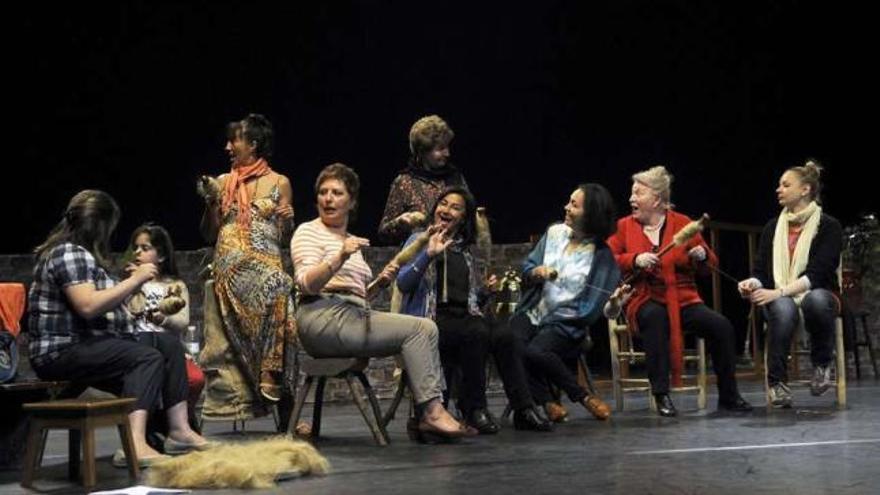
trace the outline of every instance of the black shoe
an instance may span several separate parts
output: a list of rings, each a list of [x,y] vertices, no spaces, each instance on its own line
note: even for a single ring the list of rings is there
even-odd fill
[[[513,416],[514,426],[516,430],[526,430],[548,432],[553,431],[553,424],[545,417],[538,412],[538,408],[533,406],[514,411]]]
[[[673,417],[677,415],[677,411],[669,395],[664,393],[659,394],[654,394],[655,399],[657,407],[657,411],[660,416],[667,417]]]
[[[465,436],[465,432],[463,431],[453,433],[451,432],[442,432],[422,424],[416,418],[410,418],[407,422],[407,432],[410,440],[423,444],[440,444],[457,443],[461,438]]]
[[[739,394],[732,400],[719,400],[718,405],[718,409],[733,412],[749,412],[753,410],[753,407],[743,398]]]
[[[469,414],[465,414],[465,420],[466,424],[475,428],[481,434],[497,434],[500,430],[500,426],[488,410],[482,408],[472,410]]]

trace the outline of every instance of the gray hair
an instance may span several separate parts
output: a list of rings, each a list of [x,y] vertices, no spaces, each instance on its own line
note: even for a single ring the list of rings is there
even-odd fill
[[[671,207],[671,184],[673,180],[673,176],[662,165],[658,165],[632,175],[632,180],[642,184],[650,188],[659,196],[661,200],[667,207]]]

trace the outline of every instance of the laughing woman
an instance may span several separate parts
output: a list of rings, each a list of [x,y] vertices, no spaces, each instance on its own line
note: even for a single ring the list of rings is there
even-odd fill
[[[607,190],[599,184],[581,184],[570,196],[564,208],[565,222],[552,225],[526,259],[523,269],[523,279],[528,286],[511,322],[512,330],[524,344],[526,366],[529,376],[531,392],[535,400],[546,405],[554,400],[549,385],[554,384],[567,394],[571,401],[580,404],[597,419],[604,420],[610,416],[609,406],[579,385],[567,362],[576,357],[588,329],[602,314],[603,307],[619,279],[619,271],[610,251],[604,240],[614,229],[614,204]]]
[[[491,277],[484,288],[483,279],[471,251],[476,229],[476,207],[472,195],[464,187],[454,187],[442,192],[429,213],[432,220],[427,246],[409,263],[402,267],[397,278],[397,285],[403,294],[403,313],[432,318],[439,329],[439,344],[441,360],[447,377],[457,369],[462,374],[457,405],[467,424],[483,434],[494,434],[501,428],[487,409],[485,365],[487,356],[491,352],[494,357],[514,414],[514,424],[517,429],[549,431],[550,425],[536,409],[527,384],[522,358],[522,347],[506,325],[490,326],[480,309],[493,282]],[[406,245],[412,244],[421,233],[411,235]]]

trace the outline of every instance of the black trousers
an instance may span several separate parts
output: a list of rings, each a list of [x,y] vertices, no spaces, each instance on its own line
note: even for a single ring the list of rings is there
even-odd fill
[[[731,401],[738,397],[737,385],[735,375],[735,333],[732,325],[727,318],[702,304],[694,304],[681,309],[681,323],[683,332],[693,332],[705,340],[717,378],[720,401]],[[668,393],[670,381],[669,320],[666,306],[649,300],[637,313],[639,331],[646,353],[646,367],[653,394]]]
[[[64,350],[58,358],[47,364],[33,368],[40,378],[46,380],[60,380],[71,381],[78,385],[91,386],[124,397],[136,398],[135,410],[143,409],[149,411],[157,408],[164,377],[164,359],[160,351],[128,339],[107,336],[86,339]]]
[[[461,376],[458,406],[460,410],[467,413],[477,408],[486,408],[485,390],[486,386],[486,358],[491,354],[494,359],[511,407],[516,411],[534,405],[527,381],[522,355],[522,345],[514,336],[509,326],[505,324],[493,324],[485,318],[471,315],[464,308],[440,308],[437,313],[436,322],[439,332],[439,347],[441,360],[448,383],[452,383],[451,374],[459,370]]]
[[[523,355],[530,391],[535,402],[541,404],[554,400],[551,389],[551,384],[555,385],[565,393],[572,402],[580,402],[589,394],[578,384],[576,376],[568,364],[579,351],[580,342],[570,337],[558,325],[537,326],[532,324],[528,316],[519,313],[510,320],[511,331],[523,347]]]
[[[185,359],[183,346],[177,334],[164,332],[143,332],[138,334],[137,341],[142,344],[158,350],[164,358],[164,379],[161,391],[161,408],[165,410],[183,401],[187,401],[188,420],[191,428],[195,431],[200,431],[194,405],[187,400],[189,393]],[[147,439],[149,444],[158,450],[163,449],[163,437],[168,435],[170,428],[166,414],[151,414],[148,419],[147,432]],[[156,432],[162,437],[156,437]]]
[[[187,379],[185,351],[179,338],[176,334],[160,332],[144,332],[138,334],[137,339],[139,343],[153,348],[159,351],[163,358],[163,364],[164,378],[161,389],[162,407],[166,409],[188,399],[188,383]]]

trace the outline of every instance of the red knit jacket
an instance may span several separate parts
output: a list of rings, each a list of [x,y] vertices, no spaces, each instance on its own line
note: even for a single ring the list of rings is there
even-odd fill
[[[673,248],[661,257],[661,264],[648,272],[637,268],[634,263],[636,256],[645,252],[653,252],[654,247],[643,231],[643,226],[632,215],[619,219],[616,233],[609,238],[607,242],[625,278],[633,272],[640,272],[632,283],[635,293],[626,308],[627,323],[637,331],[637,313],[646,302],[650,300],[666,305],[670,324],[670,351],[673,386],[680,386],[683,366],[682,354],[683,340],[680,319],[680,308],[703,302],[698,293],[695,278],[696,273],[709,273],[706,264],[717,267],[717,257],[699,233],[684,244]],[[687,216],[673,211],[668,211],[659,250],[672,243],[674,235],[691,221]],[[699,245],[706,250],[707,256],[704,262],[693,262],[687,254],[689,250]]]

